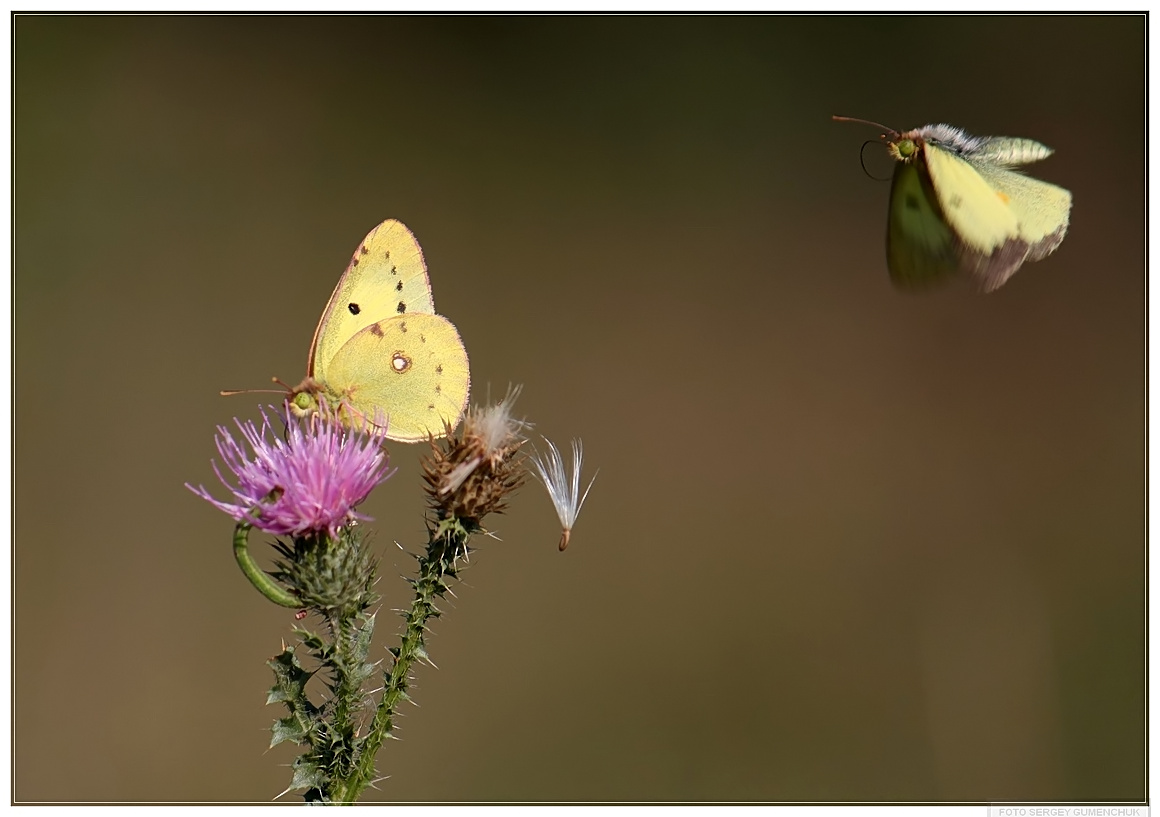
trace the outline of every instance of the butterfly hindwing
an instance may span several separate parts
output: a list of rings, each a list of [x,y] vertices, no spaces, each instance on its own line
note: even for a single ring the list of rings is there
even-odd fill
[[[1005,168],[982,165],[978,169],[980,176],[994,189],[1007,196],[1012,210],[1016,217],[1020,238],[1030,245],[1028,260],[1040,260],[1060,245],[1067,231],[1072,197],[1068,190]]]
[[[1057,248],[1065,236],[1069,218],[1071,198],[1070,192],[1054,185],[1034,179],[1003,167],[979,165],[980,176],[999,194],[1008,200],[1017,225],[1016,234],[989,254],[981,254],[968,247],[961,248],[961,267],[977,280],[984,291],[990,292],[1003,285],[1025,262],[1041,260]]]
[[[386,415],[388,438],[411,443],[443,434],[445,422],[455,427],[466,406],[470,385],[469,367],[466,351],[455,327],[443,316],[417,313],[389,318],[365,327],[349,338],[328,363],[321,377],[330,392],[338,397],[355,423],[374,419],[377,410]]]

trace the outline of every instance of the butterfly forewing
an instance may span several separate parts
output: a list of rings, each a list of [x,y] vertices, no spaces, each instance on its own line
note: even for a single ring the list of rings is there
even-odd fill
[[[1008,197],[993,189],[970,163],[949,152],[927,144],[922,157],[944,218],[960,242],[980,253],[989,254],[1018,234],[1018,225]]]
[[[887,261],[892,280],[899,286],[910,288],[934,282],[957,270],[957,258],[953,243],[954,237],[941,216],[934,194],[914,163],[899,163],[896,168],[891,190],[887,236]]]
[[[402,314],[417,313],[434,314],[434,304],[423,254],[418,242],[406,226],[396,220],[386,220],[371,231],[356,249],[334,291],[315,332],[308,363],[308,374],[319,377],[320,371],[346,341],[361,330],[382,320]]]

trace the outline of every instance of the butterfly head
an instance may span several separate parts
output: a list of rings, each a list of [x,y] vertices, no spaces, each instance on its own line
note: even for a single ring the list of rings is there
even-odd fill
[[[923,138],[916,130],[903,134],[893,134],[896,138],[890,139],[888,134],[884,134],[882,138],[887,146],[888,151],[892,159],[899,162],[908,163],[912,162],[918,154],[923,143]]]

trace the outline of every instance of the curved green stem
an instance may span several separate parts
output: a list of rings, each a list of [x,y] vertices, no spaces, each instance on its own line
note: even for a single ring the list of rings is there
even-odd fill
[[[240,568],[256,589],[271,601],[281,606],[295,608],[302,607],[302,601],[279,585],[256,564],[248,552],[248,535],[252,525],[240,521],[236,527],[233,541],[235,557]]]

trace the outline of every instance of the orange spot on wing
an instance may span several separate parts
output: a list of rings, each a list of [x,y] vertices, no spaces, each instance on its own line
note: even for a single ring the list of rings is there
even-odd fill
[[[1006,194],[1000,191],[996,191],[997,195],[1004,204],[1009,204],[1011,198]]]

